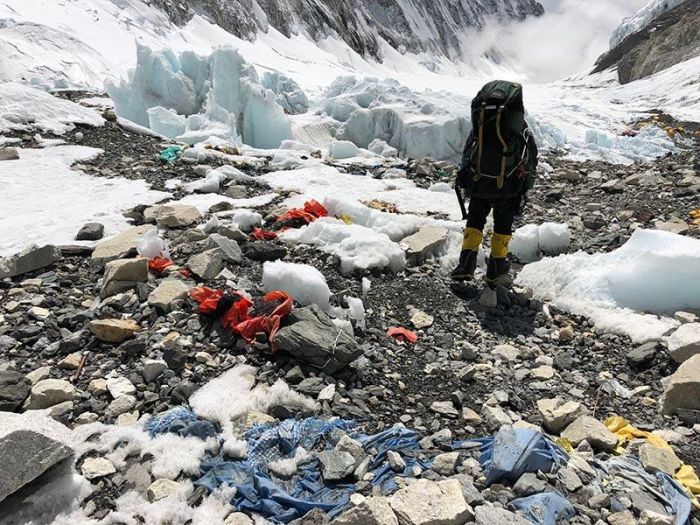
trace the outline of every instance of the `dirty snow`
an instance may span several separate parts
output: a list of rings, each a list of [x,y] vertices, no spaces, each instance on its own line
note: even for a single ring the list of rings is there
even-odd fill
[[[331,292],[322,273],[314,267],[309,265],[277,261],[273,262],[265,262],[263,266],[263,274],[262,279],[265,292],[280,290],[287,292],[298,302],[303,305],[315,304],[326,310],[330,309],[329,301]]]
[[[637,230],[626,244],[612,252],[591,255],[581,252],[550,258],[524,266],[515,283],[531,288],[536,299],[552,301],[555,305],[573,313],[589,317],[599,329],[630,336],[635,342],[659,339],[668,331],[680,324],[671,317],[677,310],[700,309],[700,240],[656,230]]]
[[[73,162],[92,158],[102,153],[99,149],[80,146],[57,146],[43,149],[19,149],[20,160],[3,161],[0,173],[0,185],[3,189],[3,212],[0,216],[0,256],[15,253],[30,244],[89,244],[75,241],[74,236],[86,222],[95,221],[104,224],[106,238],[130,226],[121,212],[139,204],[151,204],[168,197],[168,193],[150,190],[146,181],[121,178],[92,177],[70,167]]]

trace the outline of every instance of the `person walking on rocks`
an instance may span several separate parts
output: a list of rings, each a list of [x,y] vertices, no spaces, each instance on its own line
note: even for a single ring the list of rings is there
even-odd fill
[[[455,187],[464,218],[467,222],[458,266],[451,273],[452,280],[461,281],[471,280],[476,269],[478,252],[483,240],[483,232],[488,215],[493,211],[494,230],[491,239],[491,252],[487,265],[486,282],[491,286],[506,286],[510,284],[508,256],[514,218],[521,214],[527,202],[527,192],[535,183],[538,151],[533,134],[526,123],[521,84],[504,81],[493,81],[486,84],[472,101],[471,107],[473,128],[467,139]],[[465,208],[465,197],[469,197],[468,210]]]

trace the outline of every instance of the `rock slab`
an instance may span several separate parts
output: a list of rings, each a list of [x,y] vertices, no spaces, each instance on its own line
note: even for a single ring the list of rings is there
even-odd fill
[[[401,525],[460,525],[474,519],[474,514],[472,509],[466,502],[463,495],[461,485],[458,480],[453,479],[436,482],[425,479],[419,479],[412,482],[405,488],[398,491],[389,498],[389,503],[396,515]]]

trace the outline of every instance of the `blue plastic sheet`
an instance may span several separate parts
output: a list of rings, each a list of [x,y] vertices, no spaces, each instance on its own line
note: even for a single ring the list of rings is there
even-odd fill
[[[334,447],[334,430],[342,430],[361,443],[366,452],[372,450],[375,456],[368,470],[374,474],[372,483],[384,494],[394,491],[397,487],[393,477],[400,475],[411,476],[411,467],[418,465],[423,469],[430,468],[431,461],[417,458],[420,452],[419,436],[416,432],[403,428],[393,428],[372,436],[352,432],[353,423],[345,420],[322,421],[316,417],[302,420],[286,420],[278,424],[258,425],[244,435],[248,445],[248,456],[246,460],[229,461],[222,455],[206,458],[199,467],[203,475],[195,484],[213,490],[222,485],[232,485],[238,489],[232,503],[238,511],[254,512],[274,522],[287,523],[304,515],[314,508],[320,508],[333,517],[342,512],[348,504],[350,496],[355,490],[355,483],[327,482],[322,478],[320,463],[314,459],[300,466],[294,476],[287,480],[272,478],[265,465],[271,461],[293,457],[299,445],[310,451],[324,438],[326,450]],[[406,468],[403,473],[395,473],[389,466],[386,456],[389,449],[401,453],[406,463]]]
[[[454,443],[452,448],[460,448],[466,443],[472,443],[476,442],[482,445],[479,461],[486,474],[486,484],[490,485],[497,482],[508,482],[513,485],[524,473],[541,471],[547,473],[556,471],[561,466],[568,462],[568,455],[557,445],[544,436],[541,432],[533,429],[515,429],[510,426],[503,426],[494,437],[488,437]]]
[[[575,510],[568,500],[560,494],[553,492],[547,492],[513,500],[510,504],[534,525],[555,525],[561,521],[571,518],[575,515]]]
[[[150,419],[145,426],[151,437],[161,434],[168,433],[173,433],[185,437],[195,436],[201,439],[205,439],[217,435],[220,431],[214,423],[201,419],[189,409],[185,407],[176,407]]]

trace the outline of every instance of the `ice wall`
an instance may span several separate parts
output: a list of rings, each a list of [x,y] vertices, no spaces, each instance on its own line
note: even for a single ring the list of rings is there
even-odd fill
[[[217,48],[207,58],[188,51],[179,54],[167,49],[158,51],[139,45],[137,49],[137,67],[130,71],[127,79],[111,80],[106,83],[107,92],[114,101],[116,112],[121,116],[159,132],[170,138],[192,143],[214,136],[236,143],[242,143],[261,148],[277,148],[283,140],[291,138],[291,126],[282,107],[277,102],[275,93],[262,85],[253,66],[247,63],[236,50],[230,47]]]

